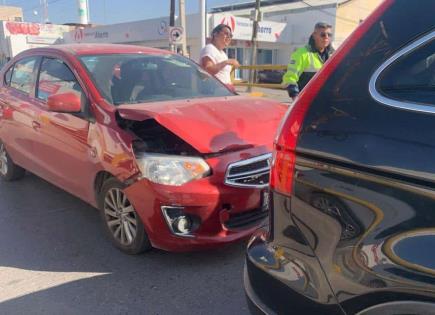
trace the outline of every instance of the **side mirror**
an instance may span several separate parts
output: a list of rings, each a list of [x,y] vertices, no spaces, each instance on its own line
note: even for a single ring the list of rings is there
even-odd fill
[[[50,95],[47,100],[47,104],[49,111],[57,112],[72,113],[77,113],[81,111],[81,98],[77,94],[70,92],[65,93]]]

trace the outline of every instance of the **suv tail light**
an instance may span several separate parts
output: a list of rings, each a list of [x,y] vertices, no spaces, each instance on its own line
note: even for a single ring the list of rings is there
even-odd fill
[[[291,195],[293,183],[293,177],[296,157],[295,150],[301,127],[306,113],[314,95],[309,99],[305,96],[310,93],[303,93],[294,105],[294,107],[288,110],[278,130],[276,140],[275,138],[270,180],[270,188],[280,193],[287,195]]]
[[[293,107],[289,109],[281,124],[274,142],[274,148],[270,180],[270,188],[278,192],[288,196],[292,195],[296,155],[296,148],[298,139],[306,112],[324,84],[344,58],[360,39],[373,25],[385,11],[395,0],[385,0],[348,38],[328,61],[322,69],[314,76],[303,90]]]

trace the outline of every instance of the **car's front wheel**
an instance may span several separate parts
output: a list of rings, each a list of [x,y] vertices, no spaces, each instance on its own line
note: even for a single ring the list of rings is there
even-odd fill
[[[151,245],[145,231],[144,226],[138,214],[124,192],[124,185],[115,178],[110,178],[104,183],[99,196],[99,204],[101,216],[103,220],[104,227],[114,245],[127,254],[138,254],[150,249]]]
[[[22,178],[25,174],[25,170],[19,166],[14,163],[8,154],[6,150],[5,146],[1,141],[0,144],[0,178],[1,178],[6,181],[11,181],[16,180]]]

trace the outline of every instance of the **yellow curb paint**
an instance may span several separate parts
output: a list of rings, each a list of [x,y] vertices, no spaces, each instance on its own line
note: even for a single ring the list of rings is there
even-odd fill
[[[264,95],[264,93],[262,92],[254,92],[250,93],[250,96],[257,97],[263,97]]]

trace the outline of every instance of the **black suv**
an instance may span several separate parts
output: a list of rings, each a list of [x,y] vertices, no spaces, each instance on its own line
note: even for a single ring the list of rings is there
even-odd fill
[[[245,288],[252,311],[273,314],[355,314],[366,315],[383,314],[435,314],[435,0],[387,0],[367,19],[357,29],[306,87],[293,107],[287,114],[277,135],[270,178],[271,196],[270,227],[268,231],[258,231],[249,242],[245,270]]]

